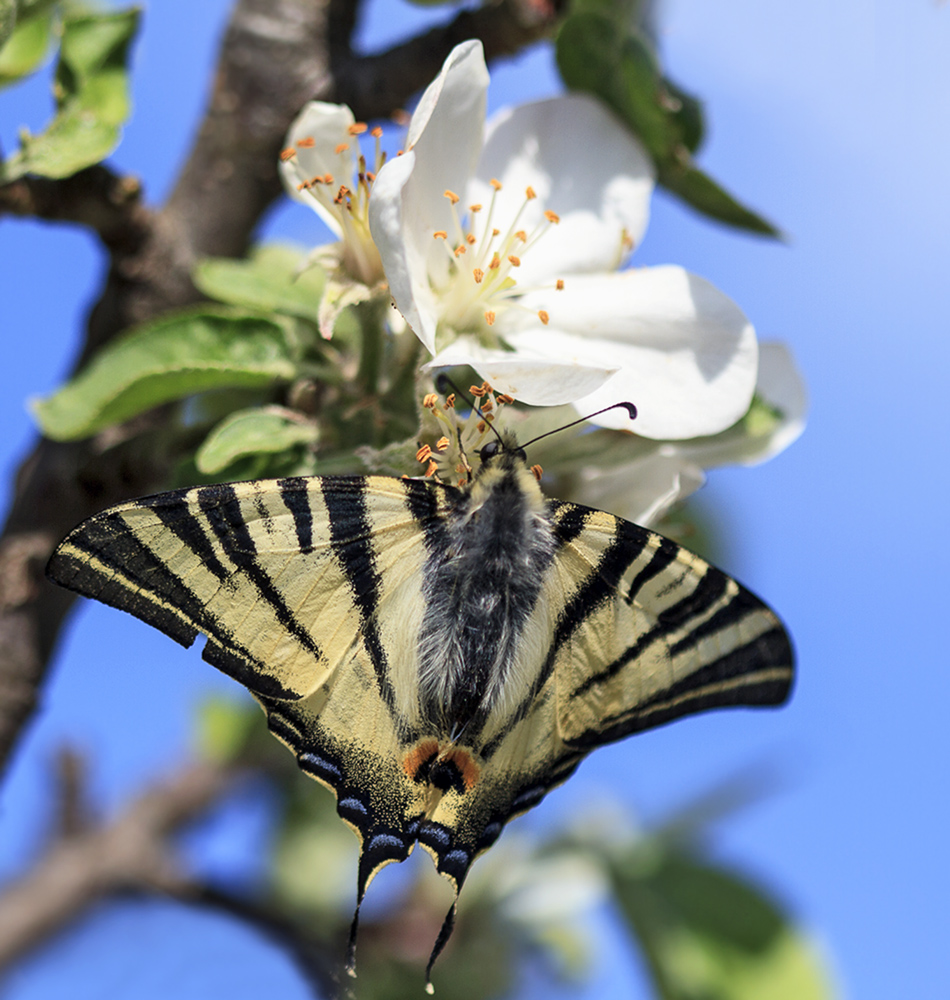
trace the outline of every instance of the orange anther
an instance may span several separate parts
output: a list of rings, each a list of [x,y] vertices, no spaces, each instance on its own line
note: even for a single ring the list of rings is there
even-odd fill
[[[537,196],[533,188],[529,185],[526,189],[526,198],[529,200],[534,200]]]
[[[422,404],[425,409],[433,409],[438,402],[438,394],[434,393],[429,393],[424,396]]]
[[[417,452],[415,458],[420,463],[428,461],[431,457],[431,448],[427,443],[426,445],[421,446]]]
[[[494,178],[490,179],[490,184],[495,191],[499,191],[503,188],[501,182]]]
[[[473,276],[476,283],[481,283],[484,277],[484,271],[478,267],[473,270]]]
[[[327,185],[332,185],[334,182],[334,178],[332,174],[328,172],[323,175],[323,182]]]
[[[436,449],[441,452],[445,451],[449,447],[450,441],[448,437],[444,436],[439,439],[436,445]]]
[[[458,203],[460,199],[458,195],[452,191],[448,189],[444,190],[444,197],[450,200],[453,205]]]
[[[564,283],[563,279],[556,279],[556,290],[560,291],[564,289]]]
[[[489,265],[489,269],[497,269],[500,265],[500,259],[498,253],[495,253]]]
[[[447,239],[447,231],[440,230],[433,233],[433,237],[437,239]]]
[[[486,394],[486,389],[482,386],[471,385],[469,388],[469,391],[471,395],[477,398],[481,398]]]
[[[304,137],[296,141],[297,148],[313,148],[315,145],[315,139],[312,137]]]
[[[507,259],[513,267],[519,267],[521,264],[521,259],[514,255],[508,255]]]
[[[426,470],[425,475],[427,477],[431,477],[438,471],[438,467],[437,463],[433,459],[429,464]]]
[[[383,134],[383,129],[379,126],[375,126],[371,131],[371,135],[376,138],[381,138]]]
[[[546,210],[544,213],[545,217],[550,223],[555,224],[559,223],[560,219],[558,215],[554,212],[550,210]]]
[[[482,204],[474,204],[469,206],[469,211],[472,213],[477,213],[482,210]]]
[[[514,403],[514,397],[507,394],[499,394],[495,400],[500,404],[510,404]]]
[[[292,159],[296,156],[296,150],[292,147],[288,147],[281,151],[280,156],[280,160],[283,162]]]
[[[339,154],[348,150],[350,147],[348,143],[339,143],[335,148],[335,153]]]
[[[453,252],[456,257],[459,257],[463,255],[467,252],[467,248],[464,244],[460,244],[455,248]]]
[[[547,325],[550,319],[549,314],[543,309],[538,311],[538,316],[542,323],[542,324]]]
[[[515,236],[522,242],[527,242],[527,234],[525,230],[520,230],[515,233]]]
[[[444,405],[443,409],[453,409],[455,404],[456,397],[455,393],[451,393],[448,397],[447,395]]]
[[[489,310],[484,313],[484,317],[487,325],[492,326],[495,321],[496,315],[494,311]]]
[[[470,245],[474,245],[476,241],[476,237],[472,234],[468,234],[466,237],[466,242]]]
[[[368,125],[363,122],[356,122],[348,127],[348,134],[352,136],[357,136],[364,133],[368,130]]]

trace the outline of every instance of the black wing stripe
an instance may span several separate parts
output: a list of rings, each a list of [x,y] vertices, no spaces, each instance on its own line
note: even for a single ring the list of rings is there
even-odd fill
[[[776,627],[728,653],[642,703],[612,718],[607,716],[596,728],[587,731],[568,741],[571,747],[592,749],[597,746],[687,715],[719,707],[754,706],[772,706],[782,704],[789,695],[793,673],[792,666],[793,654],[788,636],[781,627]]]
[[[590,509],[560,501],[549,501],[548,507],[551,514],[554,531],[559,547],[563,547],[576,539],[584,529],[591,513]]]
[[[351,597],[361,616],[362,624],[362,639],[373,665],[381,697],[394,718],[395,696],[391,685],[386,654],[381,642],[376,622],[376,614],[380,599],[380,584],[372,542],[372,529],[366,505],[366,480],[362,476],[336,479],[326,478],[320,481],[329,520],[332,547],[349,582]]]
[[[118,512],[91,520],[66,540],[62,549],[51,562],[49,571],[54,579],[85,595],[132,614],[162,631],[186,647],[191,645],[199,630],[209,637],[202,654],[204,659],[256,692],[276,697],[291,698],[298,697],[263,672],[265,666],[228,631],[220,628],[215,617],[207,612],[206,603],[147,546],[136,535]],[[71,582],[61,578],[64,566],[75,565],[77,570]],[[68,554],[71,547],[88,556],[90,561],[80,561]],[[96,561],[111,570],[111,577],[93,567]]]
[[[159,629],[185,647],[191,646],[199,631],[205,631],[210,623],[206,621],[204,606],[197,596],[146,547],[139,540],[118,515],[110,514],[88,522],[67,538],[50,560],[47,572],[54,581],[82,595],[93,597],[112,607],[128,612]],[[110,570],[108,574],[98,569],[95,562]]]
[[[280,624],[289,632],[318,660],[322,659],[322,652],[308,629],[300,622],[271,578],[258,561],[256,547],[241,510],[241,506],[234,486],[229,484],[198,489],[198,505],[207,518],[225,553],[232,563],[253,582],[262,599],[271,606]]]
[[[738,593],[723,607],[718,610],[705,621],[699,624],[678,642],[671,647],[670,652],[673,656],[683,652],[696,645],[703,639],[736,624],[748,614],[767,611],[766,606],[750,592],[740,587]]]
[[[280,496],[284,504],[293,517],[296,535],[300,551],[305,554],[313,551],[313,512],[307,487],[307,480],[302,477],[292,477],[278,480],[277,485]]]
[[[201,521],[191,510],[188,503],[188,491],[181,491],[147,498],[141,502],[142,506],[148,508],[162,523],[171,532],[190,549],[207,569],[220,581],[226,580],[230,574],[229,570],[221,563],[202,525]]]
[[[449,535],[445,520],[440,516],[439,496],[431,484],[414,480],[405,480],[404,484],[408,509],[422,531],[427,554],[430,558],[444,554],[449,546]],[[446,495],[459,500],[463,494],[446,486]]]
[[[628,604],[633,604],[640,590],[647,582],[655,577],[665,569],[675,560],[680,548],[677,544],[666,538],[661,538],[660,543],[649,562],[637,575],[632,582],[625,599]]]
[[[572,697],[582,696],[593,687],[608,680],[637,658],[654,643],[674,632],[689,627],[690,620],[701,616],[725,596],[731,580],[719,570],[709,567],[691,594],[660,612],[655,626],[643,634],[615,660],[598,673],[590,676],[573,692]],[[741,590],[726,607],[712,616],[720,621],[715,631],[740,619],[749,608],[743,607],[728,615],[724,614],[740,601]],[[693,634],[698,627],[673,648],[677,651],[693,644]]]

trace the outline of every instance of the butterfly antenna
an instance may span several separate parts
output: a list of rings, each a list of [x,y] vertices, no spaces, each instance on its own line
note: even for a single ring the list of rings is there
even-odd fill
[[[594,417],[610,410],[622,407],[626,409],[631,420],[635,419],[637,415],[637,410],[634,404],[627,402],[620,402],[604,408],[595,412],[537,436],[521,445],[522,448],[526,448],[537,441],[589,420]]]
[[[437,391],[442,395],[446,394],[446,386],[454,390],[456,394],[467,400],[468,396],[454,383],[448,375],[443,372],[438,375],[435,383]],[[500,434],[476,403],[471,399],[470,404],[475,411],[482,419],[498,440],[500,444],[504,444],[503,440]]]

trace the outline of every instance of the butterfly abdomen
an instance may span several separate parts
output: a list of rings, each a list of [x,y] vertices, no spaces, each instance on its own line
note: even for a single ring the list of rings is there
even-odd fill
[[[424,591],[426,610],[419,642],[420,690],[425,716],[450,730],[457,730],[478,717],[484,717],[503,694],[525,625],[537,606],[544,574],[555,553],[554,535],[537,482],[521,460],[482,466],[470,491],[465,494],[446,524],[449,544],[427,569]]]

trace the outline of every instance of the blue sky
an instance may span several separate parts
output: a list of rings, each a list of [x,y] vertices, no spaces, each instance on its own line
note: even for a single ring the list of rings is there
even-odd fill
[[[788,624],[800,655],[799,681],[791,706],[777,713],[719,713],[685,721],[598,752],[526,821],[545,826],[612,792],[648,821],[750,765],[765,763],[781,777],[773,795],[720,826],[715,851],[769,884],[810,931],[829,957],[846,996],[866,998],[937,995],[948,979],[945,857],[948,777],[945,711],[950,695],[946,631],[948,375],[950,91],[950,7],[923,0],[806,0],[787,6],[744,0],[670,0],[662,18],[661,41],[669,74],[706,101],[710,128],[702,166],[789,234],[784,245],[739,235],[704,221],[660,193],[637,263],[679,263],[714,282],[742,305],[763,338],[790,343],[810,386],[810,427],[790,451],[762,468],[714,472],[701,501],[726,539],[724,566],[771,602]],[[90,607],[75,616],[40,715],[23,747],[1,804],[0,877],[28,858],[47,818],[47,764],[55,747],[67,739],[92,755],[96,796],[107,809],[186,752],[192,705],[202,693],[231,690],[227,679],[153,630],[106,608]],[[22,966],[5,996],[17,1000],[70,996],[198,997],[225,990],[236,999],[266,988],[290,999],[306,995],[282,957],[241,930],[167,905],[144,909],[124,904],[102,909]],[[74,231],[6,221],[0,228],[3,332],[12,357],[0,372],[3,480],[31,439],[23,398],[48,392],[63,374],[103,262],[89,238]],[[205,95],[209,63],[227,3],[165,0],[150,7],[136,58],[136,115],[114,162],[141,175],[152,198],[165,195]],[[492,105],[549,94],[556,86],[549,54],[539,51],[493,73]],[[43,83],[0,95],[0,139],[8,150],[21,121],[38,128],[49,111]],[[372,3],[364,37],[372,45],[430,14],[395,1]],[[285,205],[266,222],[265,235],[312,241],[312,215]],[[641,972],[622,963],[597,981],[607,994],[640,996]],[[261,821],[235,817],[244,841],[215,840],[235,856],[254,845]],[[185,993],[173,972],[188,969]]]

